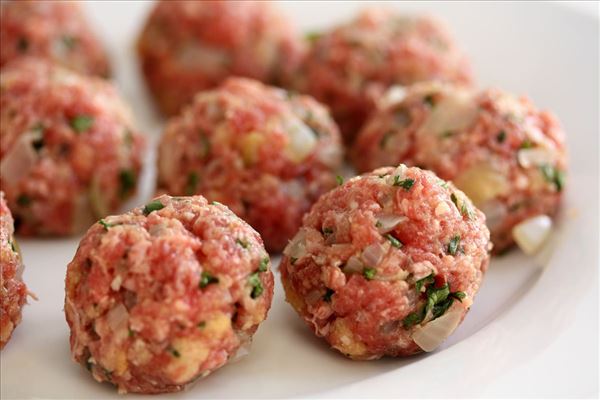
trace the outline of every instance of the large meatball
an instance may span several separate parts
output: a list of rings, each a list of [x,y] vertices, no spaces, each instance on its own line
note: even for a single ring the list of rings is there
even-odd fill
[[[82,76],[39,59],[18,59],[3,68],[0,77],[1,90],[0,95],[0,181],[15,219],[17,231],[22,234],[70,234],[84,230],[95,220],[115,210],[134,193],[142,161],[143,139],[134,126],[128,109],[120,99],[114,87],[102,79]]]
[[[497,90],[475,91],[441,83],[421,83],[408,88],[394,88],[360,133],[353,148],[354,163],[361,172],[382,166],[404,163],[432,170],[444,179],[450,180],[468,195],[475,205],[485,213],[496,253],[506,249],[513,243],[512,229],[519,223],[535,216],[546,214],[551,216],[557,211],[563,190],[566,161],[563,133],[554,117],[548,113],[539,111],[525,98],[517,98]]]
[[[0,67],[14,59],[25,55],[39,57],[85,74],[90,74],[105,77],[109,76],[109,63],[103,47],[94,34],[79,4],[73,1],[3,1],[0,10],[1,21],[0,28]]]
[[[82,240],[74,258],[67,268],[65,312],[71,331],[70,343],[73,359],[86,367],[97,381],[107,381],[117,385],[120,392],[158,393],[179,391],[196,379],[207,375],[245,352],[257,327],[266,317],[273,296],[273,277],[268,256],[258,233],[224,206],[214,202],[209,204],[204,197],[171,197],[164,195],[126,214],[107,217],[91,227]]]
[[[268,2],[248,1],[239,2],[227,1],[162,1],[157,3],[150,15],[138,41],[138,51],[143,72],[149,87],[163,113],[173,115],[185,104],[191,100],[196,92],[217,86],[226,78],[233,75],[257,79],[274,85],[290,79],[290,75],[299,63],[303,53],[303,44],[297,37],[290,21]]]
[[[22,260],[16,240],[13,235],[14,231],[13,221],[11,213],[4,199],[4,193],[0,191],[0,292],[0,349],[4,348],[11,336],[13,331],[21,320],[21,309],[26,302],[27,292],[27,288],[22,279],[22,273],[23,265]]]
[[[435,349],[459,324],[471,305],[489,261],[490,241],[483,214],[475,208],[463,193],[430,172],[401,165],[397,168],[387,167],[356,177],[321,197],[304,219],[302,228],[285,249],[280,269],[287,300],[317,335],[324,338],[335,349],[353,359],[374,359],[384,356],[402,356]]]
[[[171,194],[181,195],[198,193],[227,205],[238,215],[260,232],[269,251],[281,251],[300,226],[303,215],[320,195],[336,185],[336,170],[340,167],[342,151],[338,131],[327,110],[309,97],[300,96],[247,79],[230,78],[217,90],[200,93],[191,105],[169,122],[159,147],[158,174],[158,189]]]
[[[400,15],[389,9],[369,9],[364,11],[355,19],[321,35],[316,35],[312,48],[303,66],[297,85],[300,90],[308,93],[329,105],[346,141],[350,143],[374,107],[374,103],[391,84],[407,84],[419,81],[435,79],[468,83],[471,79],[471,72],[466,59],[442,24],[428,17],[411,17]]]

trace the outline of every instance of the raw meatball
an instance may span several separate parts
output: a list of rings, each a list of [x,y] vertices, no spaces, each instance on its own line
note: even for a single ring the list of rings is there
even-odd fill
[[[203,377],[245,353],[258,326],[266,317],[273,296],[273,277],[268,256],[259,234],[220,203],[208,203],[204,197],[171,197],[164,195],[128,213],[103,219],[88,230],[67,270],[65,312],[71,331],[70,341],[73,359],[86,367],[97,381],[107,381],[115,384],[120,392],[157,393],[179,391],[199,377]]]
[[[217,86],[226,78],[234,75],[257,79],[272,84],[279,84],[283,81],[289,81],[291,74],[299,63],[304,52],[303,44],[297,37],[290,21],[268,2],[196,1],[159,1],[152,11],[138,40],[138,52],[142,69],[149,87],[163,113],[167,115],[175,115],[185,103],[190,102],[196,92]]]
[[[0,38],[0,67],[14,59],[25,55],[39,57],[69,68],[81,73],[108,77],[110,73],[108,60],[103,47],[94,34],[79,4],[73,1],[2,1],[1,11]]]
[[[16,230],[21,234],[60,235],[83,231],[95,220],[115,210],[134,193],[141,166],[144,138],[137,132],[128,109],[110,84],[99,78],[82,76],[39,59],[25,58],[8,64],[0,74],[1,91],[0,96],[0,181],[15,219]]]
[[[338,131],[327,110],[309,97],[300,96],[247,79],[231,78],[216,90],[200,93],[191,105],[184,109],[183,113],[169,122],[159,147],[158,174],[158,189],[177,196],[198,193],[227,205],[261,234],[269,251],[281,251],[300,226],[302,217],[319,196],[336,185],[336,170],[340,167],[342,151]]]
[[[0,285],[1,289],[0,294],[0,349],[4,348],[11,336],[13,331],[21,320],[21,310],[26,301],[27,293],[27,289],[22,279],[23,264],[16,240],[13,235],[14,231],[12,215],[4,199],[4,193],[0,191]]]
[[[440,83],[421,83],[408,88],[393,88],[378,110],[370,119],[358,137],[353,149],[354,163],[361,172],[382,166],[404,163],[430,169],[444,179],[450,180],[468,195],[475,205],[486,214],[495,252],[503,251],[513,244],[512,228],[519,223],[535,216],[545,214],[552,216],[558,209],[563,189],[566,160],[563,132],[554,117],[546,112],[539,111],[525,98],[517,98],[497,90],[487,90],[480,92]]]
[[[317,335],[324,338],[335,349],[353,359],[375,359],[385,356],[404,356],[435,349],[461,322],[479,288],[489,261],[489,232],[484,223],[484,215],[474,207],[465,195],[451,184],[439,179],[432,172],[401,166],[382,168],[355,178],[322,196],[304,218],[302,227],[285,250],[280,269],[287,300]]]
[[[374,107],[374,103],[391,84],[407,84],[419,81],[435,79],[466,83],[471,81],[470,68],[465,56],[458,48],[444,26],[439,21],[426,17],[411,17],[400,15],[389,9],[369,9],[364,11],[355,19],[321,35],[313,35],[314,43],[301,71],[297,85],[299,90],[310,94],[331,107],[334,118],[339,125],[346,142],[350,143]]]

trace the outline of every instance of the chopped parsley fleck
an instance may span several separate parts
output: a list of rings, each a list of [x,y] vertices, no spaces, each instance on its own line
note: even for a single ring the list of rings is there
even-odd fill
[[[185,193],[188,195],[192,195],[195,193],[198,182],[198,175],[195,171],[188,173],[187,184],[186,182]]]
[[[466,296],[466,294],[465,293],[461,291],[459,291],[451,293],[451,296],[457,299],[462,302],[462,301]]]
[[[197,325],[198,328],[201,329],[205,328],[206,326],[206,322],[204,321],[200,321]]]
[[[564,174],[565,173],[550,165],[545,165],[541,167],[541,171],[546,181],[550,183],[554,184],[558,192],[561,192],[564,186]]]
[[[298,259],[299,258],[294,257],[290,257],[290,264],[293,265],[295,264]]]
[[[373,280],[377,272],[375,268],[364,268],[363,272],[363,276],[368,280]]]
[[[119,175],[120,185],[120,190],[119,194],[122,199],[126,197],[135,188],[136,184],[136,173],[132,170],[121,170]]]
[[[13,241],[9,241],[12,251],[16,253],[17,251],[17,250]]]
[[[219,282],[219,279],[216,277],[211,275],[210,273],[203,271],[201,275],[200,283],[199,284],[199,288],[204,288],[211,284],[215,284]]]
[[[377,228],[380,228],[384,225],[379,221],[378,220],[375,224],[376,229]]]
[[[128,331],[129,337],[134,337],[135,333],[132,329],[129,329]]]
[[[250,245],[248,241],[244,239],[242,239],[236,238],[236,244],[237,244],[243,248],[246,249],[248,249]]]
[[[452,193],[450,197],[452,201],[461,214],[469,219],[473,217],[473,214],[471,210],[468,206],[466,202],[466,201],[463,200],[459,206],[459,203],[458,198],[455,193]]]
[[[23,207],[29,206],[31,204],[32,200],[29,196],[22,194],[18,196],[17,201],[16,199],[17,204]]]
[[[444,132],[440,135],[442,138],[448,138],[454,135],[456,133],[453,131],[449,130]]]
[[[201,134],[202,148],[202,157],[206,157],[210,154],[211,148],[211,144],[209,139],[207,135],[202,130],[200,134]]]
[[[502,143],[506,140],[506,136],[507,136],[505,131],[503,130],[497,134],[496,139],[498,143]]]
[[[423,278],[416,281],[415,284],[416,291],[420,293],[423,286],[426,286],[431,284],[435,282],[433,271],[431,274]]]
[[[402,243],[396,238],[390,234],[386,234],[385,236],[390,242],[392,246],[398,248],[402,247]]]
[[[181,355],[179,351],[171,346],[169,346],[168,350],[174,357],[179,358]]]
[[[31,142],[34,149],[38,152],[43,148],[44,144],[43,131],[44,133],[44,125],[40,122],[38,122],[31,127],[30,130],[36,134],[36,137]]]
[[[70,124],[73,129],[78,133],[81,133],[86,131],[91,128],[94,122],[94,118],[90,116],[84,115],[78,115],[70,120]]]
[[[263,272],[267,271],[269,262],[270,260],[268,256],[266,256],[262,258],[259,264],[258,271]]]
[[[431,107],[433,107],[435,104],[434,98],[433,94],[429,94],[425,96],[423,102],[424,100],[424,103]]]
[[[325,293],[323,297],[323,300],[326,302],[331,302],[331,298],[335,291],[329,288],[327,288]]]
[[[327,237],[334,233],[334,232],[333,228],[329,227],[324,227],[323,229],[322,227],[322,232],[323,236]]]
[[[308,32],[305,34],[305,38],[308,42],[313,43],[317,41],[321,36],[322,38],[322,33],[318,32]]]
[[[534,144],[528,139],[526,139],[521,143],[520,148],[522,149],[526,149],[534,147]]]
[[[336,181],[339,186],[343,184],[344,182],[344,178],[342,176],[338,175],[336,177]]]
[[[407,191],[411,189],[415,182],[414,179],[407,178],[407,179],[402,180],[401,181],[399,176],[394,176],[394,179],[393,186],[397,186],[401,187]]]
[[[104,227],[104,228],[107,232],[109,228],[114,226],[117,224],[112,224],[107,222],[103,219],[102,219],[98,221],[99,224]]]
[[[160,201],[156,200],[153,201],[145,205],[143,211],[144,215],[148,215],[154,211],[157,211],[162,209],[165,207]]]
[[[22,53],[26,52],[28,50],[29,46],[29,41],[24,37],[20,37],[17,42],[17,50]]]
[[[252,288],[251,294],[251,298],[255,299],[261,295],[263,293],[264,289],[258,272],[255,272],[250,275],[248,282]]]
[[[211,201],[211,203],[209,204],[214,205],[219,205],[223,206],[223,204],[217,201]]]
[[[63,35],[61,39],[63,44],[66,45],[64,46],[70,50],[72,50],[78,43],[78,39],[72,36],[68,35]]]
[[[447,247],[447,250],[450,255],[456,255],[459,249],[461,239],[459,235],[454,235],[451,239]]]

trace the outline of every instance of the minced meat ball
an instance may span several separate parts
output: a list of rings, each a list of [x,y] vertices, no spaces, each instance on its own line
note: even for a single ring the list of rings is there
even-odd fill
[[[196,92],[218,86],[228,76],[241,76],[260,80],[270,84],[279,84],[289,80],[304,53],[304,44],[297,36],[290,20],[268,2],[252,1],[235,2],[231,1],[164,1],[158,1],[151,13],[138,40],[138,52],[142,69],[149,87],[163,113],[167,115],[175,115],[185,103],[191,101]]]
[[[339,125],[346,142],[350,143],[374,107],[374,103],[388,87],[394,84],[407,84],[419,81],[436,79],[455,82],[468,83],[471,79],[470,68],[465,56],[457,46],[444,26],[438,21],[428,17],[412,17],[398,14],[391,9],[366,9],[354,19],[323,34],[314,36],[314,42],[301,70],[297,84],[298,89],[311,95],[330,106],[335,120]]]
[[[304,219],[302,228],[285,249],[280,269],[287,300],[315,333],[326,340],[332,347],[353,359],[374,359],[384,356],[406,356],[422,351],[432,351],[457,327],[468,310],[479,288],[489,261],[490,241],[483,214],[474,207],[465,195],[451,184],[439,179],[431,172],[401,165],[397,168],[385,167],[352,179],[321,197]]]
[[[27,288],[22,278],[23,263],[16,240],[13,235],[14,231],[12,215],[4,199],[4,193],[0,191],[0,292],[0,349],[4,348],[11,336],[13,331],[21,320],[21,309],[26,302],[27,294]]]
[[[556,119],[547,112],[537,110],[528,99],[515,97],[498,90],[475,91],[448,84],[434,83],[422,83],[406,88],[394,88],[367,123],[354,144],[353,153],[354,163],[360,171],[368,171],[381,166],[394,165],[400,162],[432,170],[444,179],[450,180],[468,195],[475,205],[486,214],[495,252],[505,250],[513,244],[512,228],[519,223],[538,215],[554,215],[558,209],[563,189],[566,166],[564,135]]]
[[[204,197],[171,197],[164,195],[126,214],[104,218],[90,228],[82,240],[73,260],[67,267],[65,312],[71,331],[70,341],[73,359],[88,369],[96,380],[110,382],[118,387],[119,392],[157,393],[179,391],[198,378],[203,377],[245,353],[258,326],[266,317],[273,296],[273,279],[268,255],[257,232],[220,203],[208,203]]]
[[[109,63],[104,48],[90,28],[90,23],[86,18],[81,6],[76,1],[3,1],[0,10],[0,67],[14,59],[23,56],[33,56],[45,59],[81,73],[105,77],[109,77]]]
[[[158,190],[175,195],[201,194],[209,199],[224,203],[260,233],[269,251],[281,251],[300,226],[302,217],[319,196],[336,185],[336,171],[340,168],[342,151],[338,130],[325,108],[309,97],[266,86],[256,81],[239,78],[230,78],[218,89],[200,93],[191,105],[185,108],[180,116],[174,117],[168,124],[159,147],[158,164]]]
[[[23,58],[6,65],[0,74],[0,181],[15,220],[17,233],[32,235],[70,234],[83,231],[95,220],[115,210],[135,192],[142,162],[143,138],[134,127],[129,110],[121,100],[115,88],[102,79],[80,75],[40,59]]]

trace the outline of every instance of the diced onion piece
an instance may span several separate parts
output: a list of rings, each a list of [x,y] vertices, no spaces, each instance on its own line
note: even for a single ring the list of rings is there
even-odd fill
[[[258,153],[259,149],[265,138],[261,133],[257,132],[251,132],[243,137],[239,142],[240,148],[241,153],[245,164],[250,165],[254,164],[258,159]]]
[[[113,332],[117,332],[121,330],[127,329],[128,324],[129,314],[125,306],[121,303],[110,310],[107,314],[107,323],[109,327]]]
[[[343,269],[343,272],[351,274],[352,273],[362,273],[364,267],[362,263],[358,257],[357,256],[353,256],[348,259],[348,260],[346,264]]]
[[[33,147],[32,142],[34,136],[31,131],[20,136],[14,144],[9,152],[5,155],[0,163],[0,174],[4,183],[11,186],[17,183],[29,173],[30,169],[34,166],[38,159],[38,155]]]
[[[379,243],[375,243],[368,246],[363,250],[362,255],[362,259],[367,266],[373,267],[377,266],[386,252],[386,247]]]
[[[384,95],[379,102],[379,107],[386,107],[397,104],[403,101],[406,96],[407,91],[405,86],[395,85],[390,87]]]
[[[396,226],[405,221],[409,219],[405,216],[403,216],[392,214],[385,214],[377,217],[378,223],[378,231],[383,234],[392,231]]]
[[[446,338],[450,336],[460,323],[462,317],[463,311],[462,307],[455,307],[448,311],[440,317],[416,328],[412,335],[413,340],[424,352],[430,352],[436,349]]]
[[[514,239],[517,244],[526,254],[531,255],[538,251],[549,236],[552,226],[552,221],[550,217],[546,215],[539,215],[525,220],[513,227],[512,233]]]
[[[283,252],[283,254],[291,258],[295,259],[299,259],[303,257],[306,253],[305,242],[306,237],[306,233],[304,230],[300,230],[294,237],[286,247]]]
[[[467,195],[477,207],[497,197],[508,193],[510,189],[510,185],[506,178],[501,172],[496,170],[486,162],[474,165],[470,168],[461,174],[452,182]]]
[[[464,90],[451,91],[444,92],[444,96],[433,108],[431,113],[419,131],[419,134],[426,134],[438,136],[446,132],[459,131],[471,125],[479,111],[476,103],[473,99],[472,91]]]
[[[294,162],[298,163],[305,159],[313,150],[317,144],[317,140],[314,133],[311,129],[298,119],[294,118],[289,121],[286,127],[289,140],[285,150],[288,157]]]
[[[547,149],[543,148],[528,148],[526,149],[519,149],[517,156],[519,165],[525,168],[540,166],[554,163],[555,159],[553,152]]]

